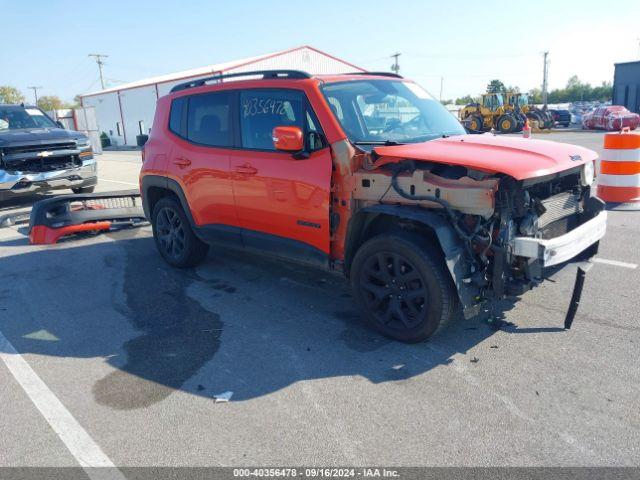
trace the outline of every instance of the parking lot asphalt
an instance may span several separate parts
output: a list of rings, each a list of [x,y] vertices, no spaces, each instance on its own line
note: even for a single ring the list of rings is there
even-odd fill
[[[568,266],[516,303],[504,305],[504,319],[513,323],[495,331],[479,317],[465,321],[459,318],[446,331],[428,342],[410,346],[384,339],[364,326],[345,281],[337,276],[254,255],[213,249],[203,266],[181,271],[168,267],[157,254],[149,227],[75,240],[45,247],[29,246],[23,225],[0,229],[0,354],[5,361],[0,363],[0,466],[77,466],[86,451],[120,466],[358,465],[437,466],[637,466],[640,462],[640,382],[639,345],[640,273],[639,212],[612,211],[598,258],[631,264],[596,263],[588,274],[582,303],[571,331],[561,329],[576,271]],[[100,190],[135,189],[140,162],[138,152],[108,152],[99,158]],[[601,149],[602,134],[590,132],[558,132],[535,137]],[[0,205],[0,214],[29,207],[32,198],[17,205]],[[215,396],[232,391],[230,402],[217,402]],[[61,407],[74,421],[60,423]],[[14,363],[16,349],[25,363]]]

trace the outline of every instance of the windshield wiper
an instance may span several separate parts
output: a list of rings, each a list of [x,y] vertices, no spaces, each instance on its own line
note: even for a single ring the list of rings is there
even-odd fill
[[[353,143],[356,145],[361,145],[365,146],[369,145],[380,146],[390,146],[403,145],[404,143],[399,142],[390,140],[386,140],[384,141],[354,141]]]

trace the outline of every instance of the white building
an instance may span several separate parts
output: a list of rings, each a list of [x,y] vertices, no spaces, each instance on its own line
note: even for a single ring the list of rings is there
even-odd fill
[[[83,107],[94,107],[99,131],[109,135],[114,145],[124,145],[135,146],[137,134],[148,134],[152,125],[157,99],[170,91],[172,87],[180,83],[217,74],[237,73],[260,70],[282,69],[301,70],[313,74],[345,73],[364,70],[352,64],[327,54],[309,46],[303,46],[279,52],[222,63],[133,82],[106,89],[98,92],[81,95],[81,103]]]

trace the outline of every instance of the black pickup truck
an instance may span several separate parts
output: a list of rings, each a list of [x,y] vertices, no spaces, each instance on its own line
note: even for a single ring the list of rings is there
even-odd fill
[[[571,120],[571,114],[568,110],[562,109],[549,109],[550,112],[556,125],[560,125],[564,127],[569,127]]]
[[[0,104],[0,201],[19,195],[56,189],[70,189],[75,193],[92,193],[97,183],[97,164],[88,138],[81,132],[66,130],[38,108],[33,106]]]

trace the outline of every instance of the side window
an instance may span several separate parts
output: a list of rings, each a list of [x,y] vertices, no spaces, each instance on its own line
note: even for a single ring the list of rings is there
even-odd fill
[[[176,99],[172,101],[171,106],[169,122],[169,130],[175,133],[180,136],[185,136],[185,132],[183,130],[182,120],[185,102],[185,98],[181,97]]]
[[[231,130],[231,94],[224,92],[196,95],[188,97],[187,132],[186,136],[188,140],[201,145],[224,147],[232,146],[233,142]]]
[[[306,100],[302,92],[287,90],[264,90],[246,90],[241,92],[240,99],[240,117],[242,145],[246,149],[275,150],[273,143],[272,134],[273,129],[278,126],[297,126],[306,131]]]

